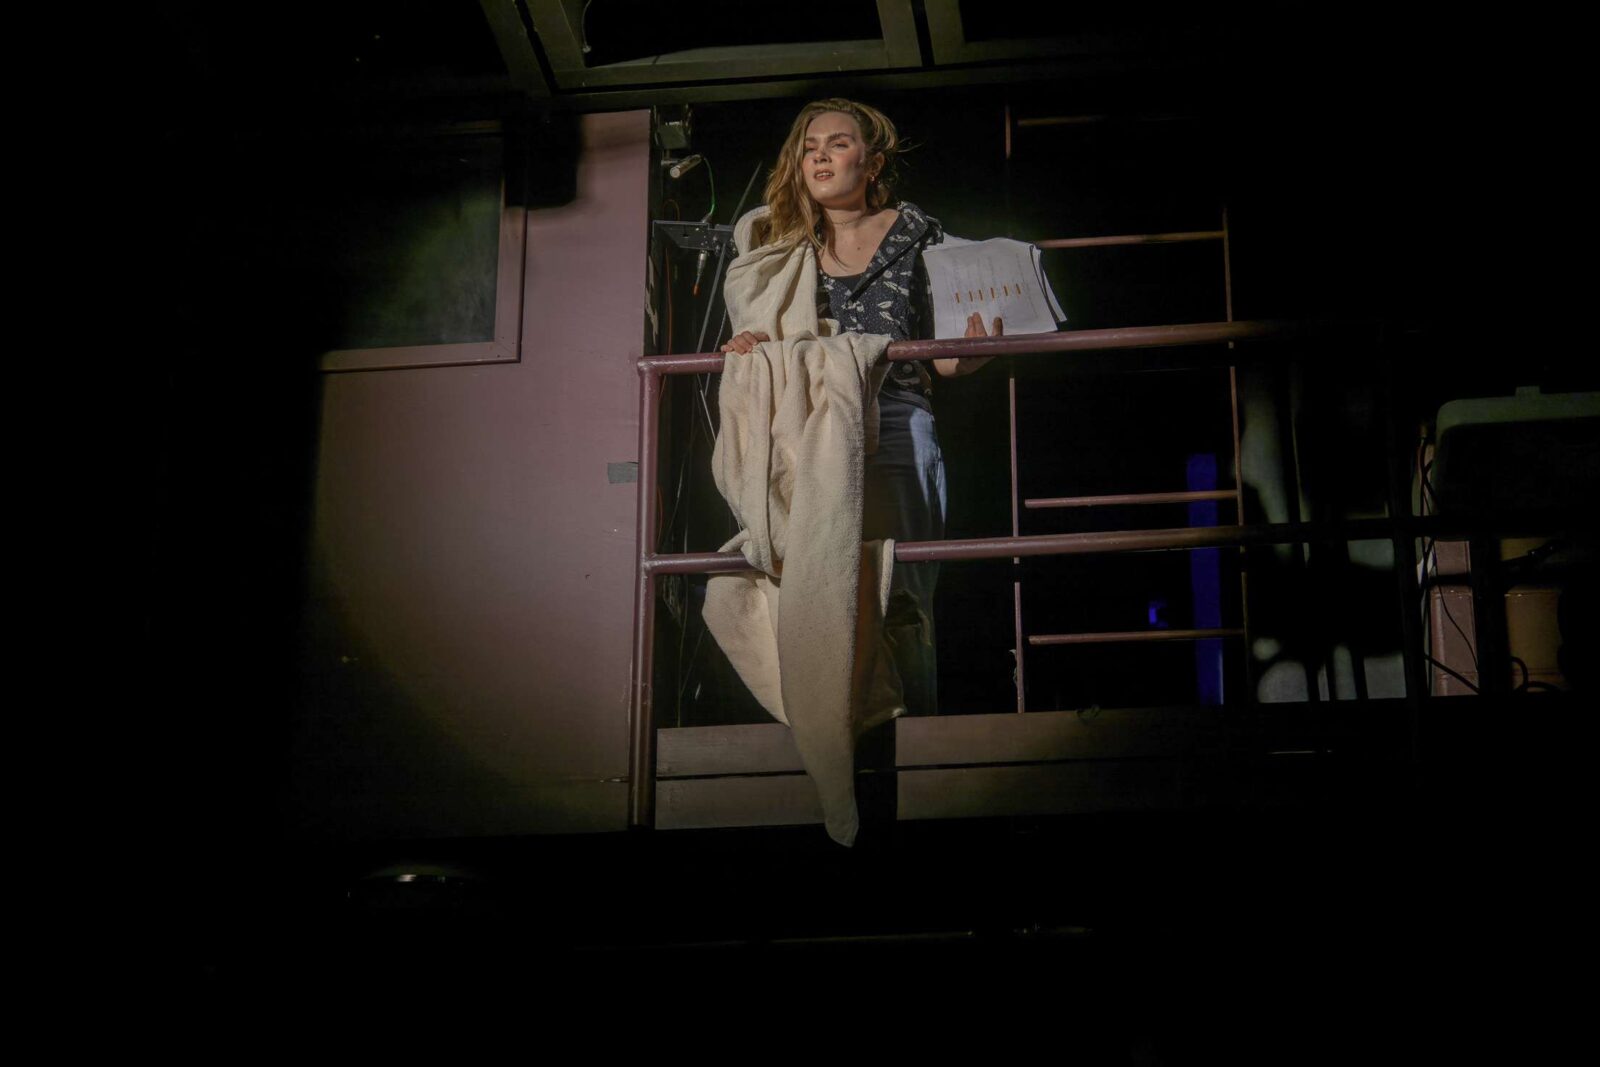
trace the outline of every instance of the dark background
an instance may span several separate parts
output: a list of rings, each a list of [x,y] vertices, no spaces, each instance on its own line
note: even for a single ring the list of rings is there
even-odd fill
[[[514,112],[535,127],[555,189],[572,152],[570,116],[493,98],[418,99],[348,87],[317,62],[332,34],[326,25],[271,19],[255,50],[232,51],[228,24],[204,23],[178,7],[142,47],[134,233],[149,282],[145,322],[170,340],[162,360],[139,376],[129,402],[144,416],[121,459],[134,480],[130,685],[163,709],[142,728],[137,786],[163,914],[174,916],[165,958],[197,981],[241,990],[296,970],[267,950],[288,916],[331,915],[327,885],[396,853],[378,845],[324,853],[286,843],[279,825],[289,707],[298,699],[306,524],[317,409],[314,336],[340,298],[310,285],[285,235],[303,205],[285,197],[259,156],[311,151],[320,132],[348,124]],[[1574,327],[1587,304],[1568,252],[1586,248],[1587,205],[1571,194],[1567,153],[1583,129],[1569,118],[1575,67],[1562,57],[1557,29],[1347,15],[1311,24],[1245,26],[1217,61],[999,88],[863,92],[916,142],[903,192],[959,234],[1069,235],[1209,227],[1219,198],[1231,205],[1237,318],[1379,315],[1441,374],[1440,395],[1416,398],[1421,413],[1447,395],[1488,395],[1519,385],[1593,386]],[[1462,849],[1470,836],[1428,814],[1390,808],[1352,830],[1348,822],[1132,832],[1167,858],[1136,863],[1160,887],[1209,885],[1139,947],[1155,961],[1176,943],[1220,960],[1241,943],[1268,945],[1273,922],[1311,936],[1308,952],[1331,953],[1344,930],[1367,929],[1362,946],[1380,957],[1420,928],[1427,951],[1460,950],[1440,919],[1418,926],[1407,903],[1481,871]],[[1114,251],[1050,269],[1074,328],[1202,318],[1210,267],[1182,248]],[[940,425],[952,463],[953,536],[1003,531],[1004,423],[993,419],[1004,376],[996,366],[941,391]],[[757,161],[771,157],[800,99],[697,106],[695,149],[713,154],[725,213]],[[575,867],[626,880],[642,869],[588,841],[471,856],[524,889]],[[1008,198],[1002,195],[999,109],[1007,101],[1041,111],[1180,116],[1176,122],[1118,122],[1019,138]],[[575,903],[535,895],[495,899],[494,924],[525,945],[567,925],[554,913]],[[762,875],[785,878],[808,846],[783,839],[722,891],[746,903],[720,913],[758,925]],[[352,959],[394,939],[381,921],[365,942],[339,942],[346,928],[295,922],[295,933],[368,980],[378,969]],[[1112,821],[1051,842],[1105,871],[1130,858],[1126,827]],[[1004,609],[979,589],[1007,583],[977,566],[970,586],[946,585],[945,597],[1008,628]],[[1229,884],[1273,874],[1278,904],[1248,905],[1200,868],[1232,862]],[[980,680],[956,685],[971,710],[1005,696],[993,641],[975,642],[992,663]],[[973,888],[974,872],[884,867],[870,877]],[[1123,916],[1122,930],[1155,930],[1101,894],[1056,893],[1086,913]],[[727,862],[701,854],[636,860],[686,878]],[[411,946],[435,963],[462,946],[450,926]],[[1005,901],[1046,899],[975,890],[967,899],[984,915],[1011,917]],[[458,70],[494,69],[478,42],[447,47]],[[1391,860],[1378,902],[1361,891],[1378,855]],[[1149,429],[1115,425],[1134,436],[1129,455],[1160,454]],[[1090,432],[1083,410],[1055,412],[1064,433]],[[242,303],[274,310],[240,333],[236,315]],[[968,858],[1018,855],[1012,847],[967,843]],[[390,66],[410,72],[439,65],[396,52]],[[487,934],[470,945],[480,962],[505,942]],[[641,919],[616,936],[650,939],[658,928]],[[1500,851],[1494,870],[1538,862]],[[1137,902],[1170,900],[1147,880]],[[1432,844],[1420,852],[1406,845],[1420,825]],[[1276,948],[1253,958],[1288,969]],[[848,81],[814,93],[853,95]]]

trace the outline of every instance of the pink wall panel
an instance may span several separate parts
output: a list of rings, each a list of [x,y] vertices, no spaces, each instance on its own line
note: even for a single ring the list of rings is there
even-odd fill
[[[636,458],[638,357],[643,333],[649,151],[648,112],[586,115],[575,201],[530,212],[522,358],[517,364],[336,374],[326,377],[315,491],[311,698],[298,740],[293,804],[302,831],[361,835],[444,836],[624,828],[635,485],[608,483],[607,464]]]

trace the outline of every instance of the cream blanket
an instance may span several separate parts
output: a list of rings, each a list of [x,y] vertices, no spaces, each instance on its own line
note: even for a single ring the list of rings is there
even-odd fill
[[[817,787],[827,832],[840,844],[852,845],[860,825],[854,790],[854,750],[860,733],[903,712],[900,684],[882,630],[893,565],[893,541],[861,542],[864,455],[876,448],[877,391],[887,370],[885,336],[836,334],[834,321],[817,317],[817,264],[810,246],[750,248],[752,223],[765,208],[747,214],[734,229],[738,256],[729,269],[724,295],[734,331],[764,332],[772,338],[746,357],[729,353],[720,386],[721,428],[713,453],[714,479],[742,528],[723,551],[740,550],[759,573],[716,576],[708,582],[704,622],[766,711],[791,727],[803,765]]]

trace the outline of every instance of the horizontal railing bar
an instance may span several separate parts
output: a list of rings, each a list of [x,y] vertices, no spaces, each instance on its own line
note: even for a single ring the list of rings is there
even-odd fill
[[[1153,504],[1232,500],[1237,494],[1232,490],[1207,490],[1203,491],[1184,491],[1047,498],[1029,498],[1024,501],[1024,508],[1039,509]]]
[[[1255,321],[1199,323],[1073,331],[1012,337],[971,338],[894,342],[888,346],[886,358],[893,362],[941,358],[1027,355],[1220,344],[1250,340],[1302,338],[1327,335],[1335,331],[1359,328],[1364,324],[1349,322],[1315,323],[1263,320]],[[647,356],[637,361],[641,371],[664,374],[716,373],[722,369],[724,354],[718,353]]]
[[[1206,629],[1097,632],[1029,635],[1028,640],[1029,646],[1042,646],[1174,641],[1183,641],[1244,636],[1243,628],[1211,628]]]
[[[900,542],[895,545],[895,561],[904,563],[935,562],[1029,556],[1101,554],[1124,552],[1306,542],[1325,539],[1369,539],[1393,536],[1393,525],[1387,520],[1362,520],[1348,523],[1288,524],[1249,526],[1224,526],[1124,531],[1109,531],[920,542]],[[708,552],[657,555],[646,558],[641,565],[656,573],[732,573],[753,570],[741,554]]]
[[[1221,230],[1114,235],[1071,238],[1045,239],[1031,242],[1041,249],[1054,249],[1162,244],[1222,240],[1225,234]]]
[[[1419,536],[1448,540],[1463,539],[1475,534],[1522,536],[1595,529],[1594,515],[1565,511],[1516,514],[1404,517],[1398,520],[1383,518],[1330,522],[1104,531],[924,542],[897,542],[894,559],[903,563],[940,562],[1029,556],[1112,554],[1126,552],[1388,539],[1398,536]],[[644,572],[695,574],[735,573],[753,570],[740,553],[702,552],[645,556],[639,565]]]

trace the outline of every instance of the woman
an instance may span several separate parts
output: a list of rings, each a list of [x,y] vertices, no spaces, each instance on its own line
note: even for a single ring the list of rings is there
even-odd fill
[[[894,201],[892,189],[899,142],[892,122],[875,108],[838,98],[809,103],[794,121],[765,191],[768,213],[753,224],[756,245],[808,243],[819,267],[818,315],[838,320],[840,331],[878,334],[901,340],[930,337],[933,323],[921,250],[944,239],[939,223],[909,203]],[[946,500],[944,467],[930,403],[931,377],[919,363],[894,362],[879,394],[879,449],[866,460],[863,539],[942,540]],[[938,565],[896,565],[886,625],[910,714],[937,714],[936,667],[932,604]],[[953,377],[977,371],[987,358],[933,360],[940,376]],[[748,354],[767,335],[743,331],[721,347],[724,353]],[[967,337],[988,336],[980,315],[968,319]],[[999,336],[1003,324],[996,318],[992,330]]]

